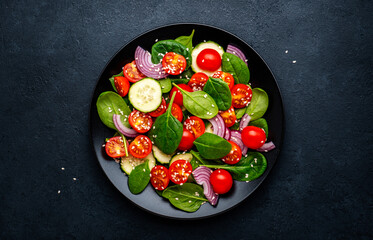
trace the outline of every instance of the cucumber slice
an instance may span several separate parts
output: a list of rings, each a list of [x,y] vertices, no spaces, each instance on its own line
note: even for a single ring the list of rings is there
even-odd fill
[[[205,127],[205,132],[212,133],[213,133],[212,124],[211,123],[207,123]]]
[[[184,153],[182,154],[178,154],[173,157],[172,158],[169,164],[170,165],[174,162],[178,160],[186,160],[190,162],[191,162],[192,158],[193,160],[193,155],[190,153]]]
[[[143,158],[137,158],[133,156],[130,153],[128,157],[122,157],[120,162],[120,166],[122,170],[123,171],[128,175],[130,175],[131,171],[137,166],[143,163],[147,160],[149,160],[149,162],[148,163],[150,171],[155,165],[155,159],[152,153],[150,153],[147,157]]]
[[[168,164],[170,162],[172,155],[168,155],[162,152],[159,148],[154,145],[152,146],[153,154],[156,160],[163,164]]]
[[[218,44],[212,41],[206,41],[208,42],[203,42],[194,47],[192,51],[192,63],[191,67],[194,72],[202,72],[208,75],[209,76],[213,75],[214,72],[207,71],[202,69],[198,67],[197,62],[197,57],[202,50],[207,49],[213,49],[217,51],[220,54],[221,58],[224,52],[225,52],[223,48]],[[221,71],[221,67],[217,70],[215,71]]]
[[[151,78],[145,78],[135,83],[130,87],[128,95],[129,96],[129,100],[133,107],[140,111],[145,113],[147,112],[151,112],[155,110],[160,106],[162,99],[162,90],[160,84],[155,80]]]

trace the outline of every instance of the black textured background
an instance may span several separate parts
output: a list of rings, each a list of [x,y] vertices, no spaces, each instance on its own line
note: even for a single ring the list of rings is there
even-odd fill
[[[373,233],[373,163],[373,130],[372,126],[373,116],[373,57],[372,0],[343,1],[307,1],[303,0],[283,1],[270,0],[258,1],[173,1],[169,0],[147,1],[12,1],[2,0],[0,4],[0,74],[1,148],[0,171],[0,239],[83,239],[161,239],[189,239],[193,237],[204,239],[373,239]],[[99,74],[113,54],[126,43],[141,33],[155,27],[178,22],[194,22],[212,25],[230,31],[250,44],[267,62],[275,75],[283,95],[286,125],[283,148],[277,163],[263,184],[240,206],[222,215],[210,219],[186,222],[164,219],[150,214],[134,206],[113,187],[100,168],[90,144],[88,122],[90,99]]]

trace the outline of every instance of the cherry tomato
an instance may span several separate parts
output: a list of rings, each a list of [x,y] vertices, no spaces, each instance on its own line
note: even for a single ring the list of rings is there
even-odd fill
[[[242,108],[247,106],[250,102],[252,98],[252,92],[251,88],[247,85],[243,84],[236,84],[231,91],[232,95],[232,104],[234,108]]]
[[[207,49],[202,50],[198,55],[196,60],[197,62],[198,67],[199,67],[204,70],[209,71],[213,71],[211,72],[218,70],[221,65],[222,60],[220,55],[216,50],[207,48]]]
[[[150,130],[153,123],[152,117],[147,113],[144,113],[140,111],[136,110],[133,110],[129,116],[129,123],[134,130],[140,133],[144,133]]]
[[[253,149],[257,149],[263,146],[266,140],[266,136],[265,131],[261,128],[254,126],[247,126],[242,130],[241,137],[243,142],[248,148]]]
[[[188,86],[194,90],[192,91],[198,91],[202,90],[207,81],[209,77],[204,73],[200,72],[196,72],[198,73],[193,74],[191,78],[188,83]]]
[[[188,150],[192,148],[194,144],[193,143],[195,139],[194,135],[189,131],[185,128],[183,128],[183,133],[181,141],[178,147],[179,150],[183,151]]]
[[[118,136],[114,137],[113,137],[108,140],[105,145],[105,150],[108,156],[113,157],[111,158],[116,158],[120,157],[125,156],[125,150],[124,143],[122,137]]]
[[[178,75],[182,73],[185,69],[187,64],[185,57],[179,54],[173,52],[169,52],[165,54],[162,60],[162,65],[164,69],[168,74],[173,75]]]
[[[162,101],[160,106],[155,110],[149,113],[149,115],[153,117],[157,117],[161,115],[166,112],[167,107],[166,102],[164,98],[162,98]]]
[[[232,148],[229,154],[222,158],[222,161],[226,163],[231,165],[234,164],[238,163],[241,159],[242,155],[242,152],[239,146],[235,143],[231,141],[227,141],[232,145]]]
[[[130,143],[129,147],[129,151],[131,155],[137,158],[145,158],[152,150],[152,143],[150,139],[147,136],[143,135],[139,135]]]
[[[174,99],[174,103],[178,104],[179,106],[183,106],[183,96],[181,92],[175,87],[174,86],[170,92],[170,96],[169,94],[170,98],[176,90],[176,94]],[[188,92],[192,92],[193,91],[188,85],[184,84],[178,84],[178,86]]]
[[[193,134],[195,138],[197,138],[202,135],[205,131],[205,125],[203,121],[203,120],[198,117],[194,116],[191,116],[186,119],[184,123],[184,127]]]
[[[218,194],[224,194],[228,192],[231,188],[233,184],[233,180],[231,174],[227,171],[223,169],[219,169],[214,171],[213,171],[211,175],[210,176],[210,183],[211,183],[213,187],[213,191]]]
[[[127,78],[120,76],[116,77],[114,77],[114,83],[117,90],[118,94],[122,97],[126,96],[129,90],[130,86],[130,84]]]
[[[176,184],[182,184],[186,182],[188,178],[192,171],[192,167],[190,163],[186,160],[178,160],[174,162],[173,162],[169,168],[169,174],[170,180]]]
[[[136,82],[146,77],[145,76],[145,75],[140,72],[136,66],[136,62],[135,61],[131,61],[133,62],[126,64],[123,68],[123,73],[126,78],[131,82]]]
[[[171,113],[175,118],[181,122],[182,122],[183,118],[183,113],[179,105],[175,103],[173,103],[172,106]],[[167,107],[167,109],[169,105],[168,103]]]
[[[157,190],[163,190],[168,186],[169,182],[169,172],[167,168],[161,165],[156,165],[158,166],[153,167],[150,173],[150,181],[153,187]]]
[[[236,115],[233,107],[231,105],[230,109],[229,109],[225,111],[219,111],[220,116],[222,117],[226,126],[226,127],[230,127],[234,125],[236,121]]]
[[[215,78],[219,78],[226,82],[228,85],[230,90],[231,89],[232,89],[234,85],[234,77],[229,73],[221,71],[218,71],[214,73],[212,77]]]

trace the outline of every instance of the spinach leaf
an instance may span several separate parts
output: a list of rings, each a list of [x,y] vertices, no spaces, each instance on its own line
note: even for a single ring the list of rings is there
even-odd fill
[[[199,152],[203,158],[210,159],[218,159],[223,157],[227,155],[231,150],[232,146],[228,141],[221,137],[211,133],[206,132],[195,140],[194,144]]]
[[[189,80],[190,79],[183,78],[180,78],[176,79],[171,79],[171,82],[177,84],[188,84]]]
[[[235,109],[236,118],[239,119],[241,119],[245,113],[247,109],[246,107],[243,108]]]
[[[182,44],[187,47],[188,50],[191,51],[193,47],[192,42],[192,41],[194,34],[195,31],[194,28],[190,36],[181,36],[175,39],[175,41],[176,41]]]
[[[117,93],[117,90],[115,86],[114,79],[115,77],[120,76],[124,76],[123,72],[122,70],[119,74],[115,75],[113,75],[110,79],[109,77],[109,81],[110,81],[113,88]]]
[[[188,83],[189,79],[192,77],[195,72],[191,69],[193,68],[190,68],[185,70],[180,74],[178,75],[169,75],[168,77],[172,79],[173,80],[177,81],[177,79],[184,79],[184,81],[187,81],[182,83]],[[180,84],[178,83],[174,82],[177,84]]]
[[[191,54],[184,45],[174,40],[163,40],[156,43],[152,46],[152,54],[151,52],[152,57],[151,59],[154,64],[156,64],[160,63],[164,55],[168,52],[174,52],[176,53],[184,56],[187,62],[186,70],[190,67],[192,60]]]
[[[97,100],[96,105],[99,116],[102,122],[108,127],[116,130],[115,126],[113,122],[113,115],[116,114],[121,115],[121,119],[123,123],[128,124],[128,121],[125,121],[126,117],[131,113],[131,111],[121,96],[114,92],[110,91],[106,91],[106,92],[101,93]]]
[[[148,184],[150,180],[150,171],[148,163],[149,160],[145,160],[147,161],[135,167],[131,172],[128,180],[129,190],[134,194],[138,194],[143,191]]]
[[[192,150],[190,152],[193,156],[193,160],[192,158],[191,163],[193,170],[197,168],[202,165],[213,165],[217,164],[219,165],[223,164],[221,160],[209,160],[202,158],[202,156],[198,153],[200,152],[196,152]]]
[[[251,181],[258,178],[259,177],[263,174],[267,167],[267,163],[266,159],[261,153],[257,152],[249,152],[246,157],[243,156],[242,158],[237,164],[233,165],[223,164],[225,165],[203,165],[210,168],[215,168],[224,169],[228,171],[232,174],[233,179],[240,181]]]
[[[233,75],[235,82],[235,84],[242,83],[247,85],[250,79],[250,72],[248,67],[244,61],[238,57],[232,54],[225,52],[222,57],[222,71],[227,72]]]
[[[266,135],[267,138],[268,136],[268,126],[267,121],[263,118],[259,118],[259,119],[252,121],[249,122],[249,126],[255,126],[261,128],[265,131]]]
[[[211,96],[215,101],[218,107],[218,109],[223,111],[227,110],[231,107],[232,101],[232,95],[229,88],[228,84],[224,81],[222,79],[209,77],[203,89],[203,90]]]
[[[156,118],[156,119],[150,132],[149,131],[149,136],[151,136],[155,144],[160,150],[166,154],[170,154],[174,153],[178,146],[181,140],[183,132],[183,126],[180,121],[175,118],[171,113],[171,108],[168,108],[166,112],[160,116]],[[176,93],[176,92],[172,96],[170,103],[171,107]]]
[[[238,120],[234,125],[229,128],[232,130],[239,130],[239,126],[240,124]]]
[[[199,185],[192,183],[187,182],[182,185],[174,185],[167,188],[163,191],[162,196],[170,201],[171,204],[177,208],[187,212],[193,212],[197,211],[204,202],[207,202],[207,200],[204,196],[203,192],[203,188]]]
[[[188,92],[173,83],[174,86],[178,88],[181,92],[183,96],[183,104],[186,109],[192,114],[200,118],[205,119],[210,119],[214,117],[218,114],[218,108],[216,103],[212,97],[210,95],[203,91]]]
[[[263,89],[259,88],[254,88],[252,91],[253,96],[252,97],[250,104],[248,105],[246,109],[246,113],[250,115],[252,121],[261,118],[265,113],[268,107],[269,101],[268,95],[267,94]]]
[[[162,93],[169,93],[167,92],[171,91],[172,88],[171,79],[167,78],[165,79],[158,80],[159,84],[161,85],[161,89]]]

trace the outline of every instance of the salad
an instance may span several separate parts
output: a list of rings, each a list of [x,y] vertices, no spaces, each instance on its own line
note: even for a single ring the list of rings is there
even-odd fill
[[[266,157],[260,152],[266,152],[276,148],[272,141],[268,141],[268,125],[263,117],[268,107],[269,101],[267,93],[262,88],[252,88],[249,83],[250,77],[250,70],[244,53],[235,45],[222,46],[212,41],[204,41],[193,46],[194,29],[191,35],[157,41],[149,51],[138,46],[132,61],[125,65],[120,73],[109,78],[114,90],[101,93],[96,102],[98,114],[103,124],[116,131],[112,136],[108,136],[103,146],[107,155],[120,164],[120,168],[128,177],[128,187],[132,194],[140,194],[150,183],[160,197],[166,198],[174,207],[187,212],[193,212],[198,210],[202,204],[208,202],[213,206],[218,204],[219,197],[230,191],[234,181],[251,181],[261,176],[267,168]]]

